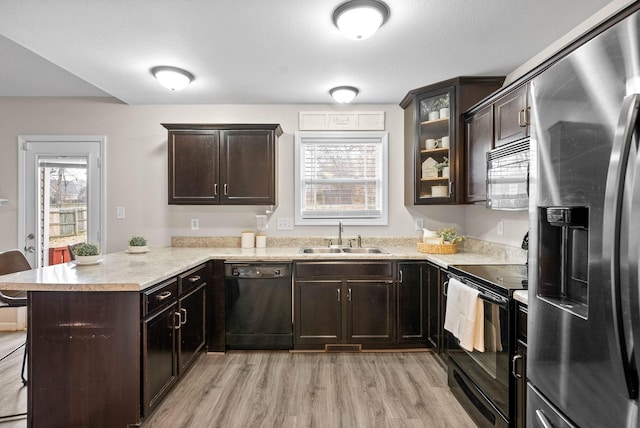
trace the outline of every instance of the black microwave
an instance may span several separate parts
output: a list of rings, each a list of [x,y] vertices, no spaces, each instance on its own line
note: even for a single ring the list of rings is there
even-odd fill
[[[529,203],[529,177],[530,143],[528,139],[497,147],[487,153],[487,195],[486,206],[491,209],[498,210],[527,210]]]

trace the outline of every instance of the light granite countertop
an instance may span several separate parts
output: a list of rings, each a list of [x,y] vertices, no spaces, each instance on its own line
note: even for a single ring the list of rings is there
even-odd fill
[[[528,290],[518,290],[513,293],[513,296],[515,300],[528,306]]]
[[[297,242],[288,241],[290,246],[279,246],[277,241],[266,248],[255,248],[247,249],[234,247],[200,246],[179,247],[180,243],[174,240],[172,247],[150,247],[149,253],[131,254],[124,251],[103,255],[100,263],[93,265],[77,265],[73,262],[36,269],[18,273],[0,276],[0,290],[63,291],[133,291],[138,292],[209,260],[248,261],[337,260],[428,260],[444,268],[453,264],[481,264],[522,263],[523,259],[517,251],[503,251],[481,245],[468,245],[455,254],[447,255],[418,253],[415,244],[408,245],[406,241],[387,241],[380,244],[388,253],[382,254],[302,254]]]

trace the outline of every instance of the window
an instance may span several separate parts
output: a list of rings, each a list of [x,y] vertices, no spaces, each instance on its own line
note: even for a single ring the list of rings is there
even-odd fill
[[[322,132],[312,133],[302,132],[295,135],[296,164],[295,169],[295,222],[299,225],[322,225],[335,224],[337,220],[346,220],[349,225],[387,225],[387,162],[388,140],[387,133],[375,132]]]

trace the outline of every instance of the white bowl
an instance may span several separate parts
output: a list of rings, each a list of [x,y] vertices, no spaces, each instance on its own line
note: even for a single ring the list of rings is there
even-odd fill
[[[144,253],[149,251],[149,250],[148,246],[129,246],[127,252],[130,253]]]
[[[76,255],[75,258],[75,263],[79,265],[90,265],[100,263],[102,260],[100,255],[84,256],[80,256]]]

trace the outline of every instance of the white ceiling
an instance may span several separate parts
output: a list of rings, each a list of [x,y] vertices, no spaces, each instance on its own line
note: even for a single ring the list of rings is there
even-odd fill
[[[263,104],[332,103],[328,92],[333,86],[350,85],[361,89],[355,103],[398,103],[411,89],[461,75],[506,75],[609,3],[609,0],[423,0],[385,0],[392,12],[388,21],[371,39],[355,41],[344,38],[332,24],[332,12],[341,0],[3,0],[0,4],[0,96],[113,96],[128,104]],[[173,93],[161,87],[148,71],[156,65],[171,65],[189,70],[197,78],[187,89]]]

